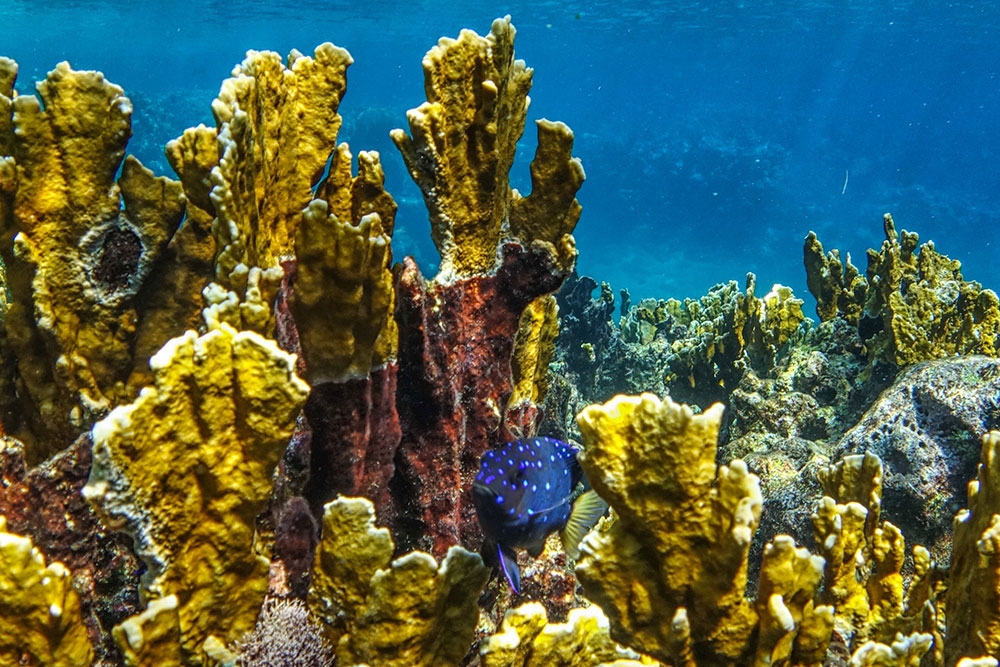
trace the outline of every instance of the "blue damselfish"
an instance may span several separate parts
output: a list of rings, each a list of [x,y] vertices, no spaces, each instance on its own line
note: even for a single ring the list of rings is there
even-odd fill
[[[516,560],[515,548],[525,548],[533,558],[540,554],[549,535],[560,530],[565,552],[574,560],[578,555],[579,543],[608,507],[589,486],[576,458],[577,450],[565,442],[546,436],[508,443],[483,455],[479,471],[473,484],[473,498],[479,521],[485,535],[484,554],[496,557],[511,590],[520,593],[520,573]]]

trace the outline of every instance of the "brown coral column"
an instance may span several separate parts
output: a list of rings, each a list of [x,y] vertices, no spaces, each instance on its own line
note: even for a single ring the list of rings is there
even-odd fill
[[[556,267],[551,254],[511,243],[504,245],[502,265],[496,275],[464,278],[447,283],[425,281],[412,258],[405,259],[396,284],[397,318],[400,330],[398,410],[404,435],[397,457],[394,496],[398,499],[396,533],[405,548],[423,548],[441,556],[451,544],[476,545],[481,539],[469,490],[483,453],[498,442],[508,429],[502,417],[512,388],[511,359],[521,314],[533,298],[557,290],[565,276]],[[519,423],[514,432],[526,430]]]

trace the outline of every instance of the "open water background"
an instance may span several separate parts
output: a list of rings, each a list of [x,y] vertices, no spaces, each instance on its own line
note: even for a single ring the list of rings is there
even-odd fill
[[[424,101],[421,57],[439,39],[469,27],[484,35],[495,17],[511,14],[518,32],[515,52],[535,70],[530,117],[562,120],[572,126],[588,178],[579,195],[585,211],[577,230],[581,272],[630,290],[633,298],[699,296],[715,284],[756,272],[760,294],[779,281],[806,297],[801,241],[814,229],[826,247],[848,251],[863,271],[865,248],[880,246],[882,213],[892,211],[898,227],[916,231],[943,252],[963,262],[965,276],[996,289],[1000,241],[1000,3],[915,1],[745,1],[452,2],[420,0],[349,3],[336,1],[110,2],[0,0],[0,53],[20,62],[19,91],[25,93],[62,59],[78,69],[97,69],[125,89],[135,106],[131,151],[156,172],[174,176],[162,156],[162,144],[199,122],[212,123],[210,104],[223,80],[248,49],[308,52],[325,40],[349,49],[355,59],[341,111],[352,150],[379,149],[390,189],[400,204],[394,252],[415,255],[429,275],[437,261],[422,202],[387,135],[392,127],[405,127],[405,111]],[[530,189],[527,165],[534,151],[532,127],[527,128],[511,181],[524,192]]]

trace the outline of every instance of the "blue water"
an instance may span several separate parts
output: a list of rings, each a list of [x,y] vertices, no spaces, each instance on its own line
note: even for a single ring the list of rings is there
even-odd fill
[[[389,189],[401,204],[395,254],[414,254],[430,273],[436,260],[422,203],[386,133],[393,127],[405,127],[405,111],[423,101],[421,58],[440,36],[456,36],[462,27],[486,33],[494,17],[511,14],[517,30],[516,53],[535,69],[530,117],[564,120],[576,131],[576,149],[589,177],[578,196],[585,209],[577,231],[581,271],[640,297],[698,296],[716,283],[756,273],[761,290],[781,281],[805,296],[801,240],[814,229],[826,246],[849,251],[863,271],[865,249],[882,243],[881,214],[891,210],[899,227],[914,230],[964,265],[965,276],[995,289],[1000,231],[1000,3],[809,1],[799,2],[697,2],[663,1],[470,3],[417,0],[378,2],[88,2],[0,0],[0,53],[20,61],[19,91],[25,92],[61,59],[78,69],[100,69],[133,99],[135,110],[131,151],[157,172],[173,175],[162,156],[162,144],[198,122],[211,123],[210,104],[222,81],[248,49],[310,52],[321,41],[331,41],[353,53],[342,136],[354,148],[381,151]],[[534,130],[528,127],[512,182],[526,192]]]

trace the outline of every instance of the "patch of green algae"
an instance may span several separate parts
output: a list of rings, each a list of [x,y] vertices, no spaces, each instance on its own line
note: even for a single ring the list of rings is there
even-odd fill
[[[286,446],[309,387],[294,375],[294,357],[278,349],[275,344],[251,332],[237,332],[225,325],[198,338],[193,331],[171,341],[150,360],[155,385],[144,389],[135,403],[117,408],[94,427],[94,463],[84,494],[107,524],[129,532],[148,569],[141,582],[141,596],[148,603],[176,596],[175,610],[160,603],[162,612],[145,619],[161,635],[164,619],[177,625],[172,631],[179,639],[183,664],[204,664],[206,639],[229,644],[251,630],[268,585],[268,562],[253,551],[255,517],[266,508],[275,467]],[[115,638],[127,640],[122,651],[137,656],[133,664],[155,664],[162,657],[145,653],[151,644],[143,639],[143,622],[126,622]]]

